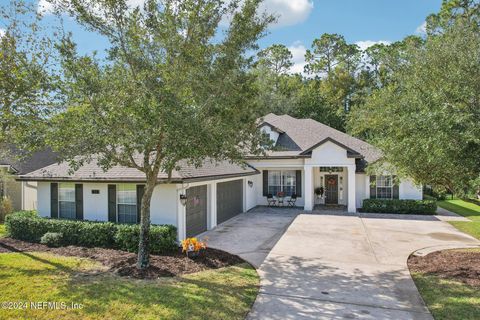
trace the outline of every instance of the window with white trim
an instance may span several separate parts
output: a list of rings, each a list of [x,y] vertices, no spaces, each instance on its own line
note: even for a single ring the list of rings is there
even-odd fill
[[[58,188],[58,193],[59,217],[66,219],[76,219],[75,191],[75,183],[59,183]]]
[[[117,187],[117,221],[120,223],[137,223],[137,205],[136,184],[119,184]]]
[[[285,196],[290,196],[296,192],[296,170],[268,170],[268,194],[272,194],[274,196],[278,196],[279,192],[283,192]]]
[[[393,177],[391,176],[376,176],[376,197],[379,199],[392,199],[393,197]]]

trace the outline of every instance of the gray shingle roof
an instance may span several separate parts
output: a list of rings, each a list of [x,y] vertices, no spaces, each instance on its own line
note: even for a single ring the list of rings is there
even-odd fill
[[[74,172],[70,168],[67,162],[53,164],[25,175],[20,176],[18,180],[32,180],[34,181],[43,180],[56,181],[54,180],[88,181],[133,181],[138,182],[145,181],[145,174],[137,169],[125,167],[118,165],[111,168],[105,171],[100,167],[94,158],[94,160],[84,165]],[[226,177],[232,177],[256,174],[259,172],[248,165],[243,166],[225,161],[216,162],[209,160],[205,160],[202,166],[197,168],[183,161],[179,163],[180,170],[172,172],[172,182],[203,180],[211,180]],[[159,181],[168,179],[167,173],[162,172],[158,176]]]
[[[291,152],[299,154],[310,149],[322,141],[327,139],[331,139],[341,144],[363,156],[367,162],[374,162],[382,156],[380,150],[366,142],[311,119],[300,119],[294,118],[288,115],[277,115],[270,113],[263,118],[261,122],[267,123],[276,128],[284,132],[280,134],[277,147],[284,147]],[[284,153],[286,151],[272,151],[267,155],[274,156],[280,152]],[[291,148],[292,144],[292,141],[300,150]],[[288,141],[288,144],[283,145],[283,141]],[[285,135],[289,137],[281,137]]]
[[[8,146],[7,149],[0,153],[0,165],[8,165],[14,168],[16,174],[19,175],[26,174],[54,163],[57,162],[57,157],[55,153],[48,149],[32,153],[31,155],[25,156],[26,153],[20,150],[13,146]]]

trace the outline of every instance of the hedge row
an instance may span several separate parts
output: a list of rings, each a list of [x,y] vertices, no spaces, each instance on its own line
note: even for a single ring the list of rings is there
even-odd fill
[[[363,202],[362,212],[379,213],[385,213],[408,214],[435,214],[437,209],[436,201],[432,200],[415,200],[383,199],[364,199]]]
[[[109,222],[99,222],[43,218],[31,215],[22,212],[8,215],[5,223],[7,232],[11,238],[32,242],[40,242],[40,239],[47,233],[61,233],[61,246],[74,245],[88,247],[93,247],[114,248],[131,252],[138,252],[138,247],[140,230],[139,225],[135,225],[117,224]],[[150,247],[151,253],[158,254],[165,253],[176,249],[176,227],[169,225],[152,225],[150,228]]]

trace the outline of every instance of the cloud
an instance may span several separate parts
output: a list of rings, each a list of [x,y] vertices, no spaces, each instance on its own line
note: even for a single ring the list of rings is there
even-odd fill
[[[306,65],[305,58],[306,48],[303,44],[299,42],[295,42],[293,45],[288,47],[288,48],[292,54],[292,59],[293,65],[290,69],[291,74],[292,73],[298,73],[303,74],[304,72],[304,66]]]
[[[427,25],[425,20],[423,23],[416,28],[415,33],[418,35],[425,35],[426,33],[426,29]]]
[[[355,44],[363,51],[372,46],[376,44],[382,44],[387,45],[391,44],[391,41],[386,40],[374,41],[370,40],[366,40],[364,41],[357,41]]]
[[[0,38],[3,37],[4,33],[5,35],[5,30],[0,28]]]
[[[313,9],[314,5],[312,0],[265,0],[260,7],[260,11],[264,11],[268,13],[268,14],[272,14],[278,17],[277,23],[271,27],[277,27],[290,26],[305,21],[308,17]]]

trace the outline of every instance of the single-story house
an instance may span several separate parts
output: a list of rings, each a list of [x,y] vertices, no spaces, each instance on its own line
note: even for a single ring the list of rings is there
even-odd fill
[[[309,211],[318,206],[344,206],[348,212],[354,212],[362,206],[363,199],[373,198],[396,199],[422,199],[422,188],[413,184],[410,180],[404,180],[396,184],[392,175],[366,176],[365,167],[381,157],[380,151],[370,144],[311,119],[297,119],[287,115],[267,114],[259,123],[259,129],[270,136],[274,147],[264,155],[246,157],[244,166],[226,162],[216,162],[205,160],[201,167],[196,168],[183,163],[179,164],[180,170],[174,172],[168,183],[166,173],[160,173],[158,179],[159,183],[153,193],[151,205],[151,222],[155,224],[172,224],[178,227],[178,240],[202,233],[235,216],[257,206],[266,205],[272,196],[279,202],[283,193],[285,200],[296,194],[296,205]],[[34,181],[38,183],[38,211],[41,216],[106,221],[136,223],[139,218],[139,203],[144,186],[145,175],[136,169],[116,166],[105,172],[93,160],[72,174],[66,163],[54,164],[19,177],[20,181]],[[315,194],[320,188],[324,190],[322,196]]]
[[[37,151],[30,155],[26,156],[24,152],[13,146],[8,146],[2,149],[0,156],[0,168],[3,172],[0,178],[0,198],[7,197],[12,201],[14,211],[21,210],[37,210],[37,183],[34,181],[17,181],[15,178],[57,162],[56,156],[52,151],[48,150]]]

